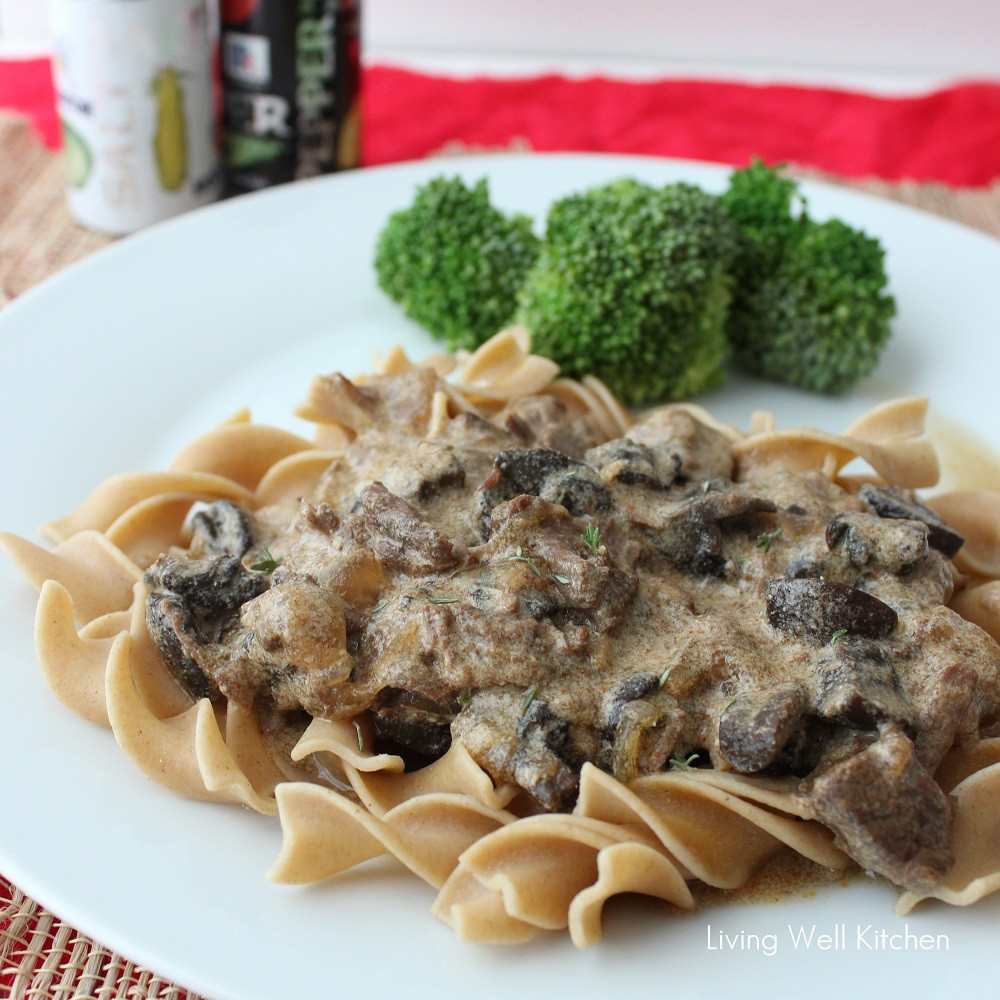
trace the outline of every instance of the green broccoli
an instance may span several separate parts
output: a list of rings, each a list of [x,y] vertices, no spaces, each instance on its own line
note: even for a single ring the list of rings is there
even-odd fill
[[[727,346],[724,325],[731,294],[730,263],[735,252],[735,230],[717,198],[685,182],[658,187],[625,178],[557,200],[550,208],[541,252],[522,289],[517,319],[532,332],[532,349],[557,361],[565,375],[597,374],[625,403],[636,404],[687,397],[722,383]]]
[[[888,292],[883,249],[877,240],[837,219],[821,223],[809,217],[796,183],[758,162],[732,175],[729,188],[719,199],[739,229],[739,251],[732,267],[736,285],[727,325],[734,365],[749,373],[802,388],[827,393],[843,393],[874,369],[891,334],[890,322],[895,313],[895,301]]]
[[[452,348],[474,348],[508,324],[516,308],[517,293],[528,270],[538,256],[539,239],[532,230],[533,220],[522,214],[506,215],[492,205],[485,178],[467,188],[460,178],[440,176],[418,188],[411,205],[390,215],[379,235],[375,255],[375,268],[378,284],[410,317]]]
[[[805,224],[805,203],[799,192],[797,182],[757,159],[746,168],[731,173],[727,189],[719,196],[722,204],[737,228],[737,253],[732,265],[734,280],[733,309],[738,312],[745,294],[752,291],[762,276],[772,272],[777,266],[787,243],[794,238],[796,230]]]

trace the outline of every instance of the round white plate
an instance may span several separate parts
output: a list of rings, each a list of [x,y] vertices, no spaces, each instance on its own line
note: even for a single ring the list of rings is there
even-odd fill
[[[646,901],[610,906],[604,943],[583,953],[558,934],[512,950],[462,944],[428,912],[435,893],[392,863],[374,862],[327,884],[299,889],[272,885],[262,877],[280,849],[278,822],[242,810],[178,800],[132,771],[109,733],[80,721],[55,701],[36,670],[32,645],[34,593],[0,558],[0,674],[2,797],[0,804],[0,871],[53,911],[110,947],[215,1000],[370,995],[390,990],[411,997],[690,996],[875,995],[889,985],[901,995],[931,996],[984,984],[992,974],[1000,896],[966,910],[927,905],[904,920],[893,915],[894,890],[872,880],[837,886],[775,905],[729,906],[679,916]],[[623,174],[660,182],[684,179],[721,191],[729,170],[695,163],[592,155],[471,157],[381,168],[291,185],[210,207],[123,240],[29,292],[0,314],[4,486],[0,527],[34,538],[37,525],[72,510],[105,476],[120,470],[162,468],[183,444],[248,404],[257,419],[305,431],[289,414],[314,373],[368,369],[372,353],[400,341],[417,358],[437,348],[376,289],[371,266],[374,238],[391,210],[408,204],[416,184],[440,172],[488,178],[496,203],[541,217],[552,198]],[[877,373],[846,398],[828,399],[738,378],[701,400],[722,418],[744,426],[753,409],[771,408],[781,425],[812,424],[839,431],[873,403],[903,394],[930,394],[936,409],[980,431],[986,445],[999,446],[1000,242],[897,205],[810,183],[804,188],[816,217],[839,216],[883,239],[899,310],[895,335]],[[932,935],[935,946],[921,949],[919,935]]]

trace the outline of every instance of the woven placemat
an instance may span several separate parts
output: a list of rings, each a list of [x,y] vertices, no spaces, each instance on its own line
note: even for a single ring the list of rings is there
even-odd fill
[[[38,905],[0,875],[0,997],[22,1000],[203,1000],[198,996],[140,967],[85,936]],[[73,222],[66,207],[62,157],[45,149],[24,120],[0,114],[0,307],[42,280],[112,242],[109,237],[87,231]],[[810,172],[800,176],[821,179],[920,208],[1000,238],[1000,182],[983,189],[957,190],[934,184],[898,184],[875,180],[849,182]]]
[[[0,995],[15,1000],[161,1000],[204,1000],[200,996],[166,981],[154,973],[131,962],[81,934],[30,899],[4,879],[0,878]]]

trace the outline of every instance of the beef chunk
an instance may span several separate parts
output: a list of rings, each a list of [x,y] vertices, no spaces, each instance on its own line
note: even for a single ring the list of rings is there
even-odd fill
[[[786,744],[799,727],[807,704],[806,693],[799,685],[780,689],[758,699],[736,699],[722,714],[719,724],[719,747],[729,764],[738,772],[748,774],[764,770],[778,758]]]
[[[826,767],[813,781],[809,800],[817,818],[834,831],[841,847],[863,867],[883,875],[896,884],[918,892],[936,885],[951,865],[950,834],[952,811],[949,799],[920,764],[913,744],[896,726],[889,726],[868,748]]]
[[[445,537],[405,501],[391,493],[383,484],[375,482],[358,492],[365,520],[371,532],[371,544],[379,559],[388,566],[417,577],[445,571],[458,565],[464,556],[461,550]]]

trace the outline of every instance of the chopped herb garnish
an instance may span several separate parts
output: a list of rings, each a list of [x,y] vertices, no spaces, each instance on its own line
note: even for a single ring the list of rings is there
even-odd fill
[[[738,700],[735,696],[722,710],[720,716],[725,714]]]
[[[457,700],[460,705],[466,705],[472,700],[472,689],[469,685],[457,698]]]
[[[517,546],[514,556],[509,557],[509,561],[526,563],[537,576],[541,577],[542,574],[533,558],[523,555],[521,546]]]
[[[772,531],[759,535],[756,540],[756,547],[762,549],[765,553],[769,551],[772,542],[778,538],[783,533],[780,527]]]
[[[676,753],[670,758],[669,763],[671,767],[683,770],[692,770],[692,763],[699,758],[699,754],[696,752],[685,758]]]
[[[378,614],[386,608],[387,604],[387,600],[383,599],[384,600],[379,601],[372,610],[370,615],[374,616]]]
[[[581,537],[590,549],[593,554],[597,555],[601,542],[601,536],[600,529],[592,522],[588,522],[586,528]]]
[[[706,479],[706,480],[702,482],[701,487],[701,492],[706,493],[710,491],[711,485],[711,480]]]
[[[538,690],[537,686],[532,686],[528,691],[524,701],[522,705],[520,714],[523,715],[528,709],[532,703],[536,695]]]
[[[359,751],[364,751],[364,738],[360,724],[355,720],[353,724],[356,730]]]
[[[261,556],[258,561],[250,566],[251,570],[269,574],[273,572],[281,563],[281,558],[274,558],[267,548],[263,547],[261,551]]]
[[[835,631],[832,635],[830,641],[831,646],[848,634],[848,630],[846,628],[842,628]]]
[[[442,605],[449,604],[458,602],[461,599],[457,597],[435,597],[430,599],[431,604]]]
[[[672,666],[663,671],[659,678],[658,685],[659,688],[663,688],[667,681],[674,667]]]
[[[566,585],[570,583],[569,578],[563,574],[555,573],[553,576],[553,580],[559,584]]]

